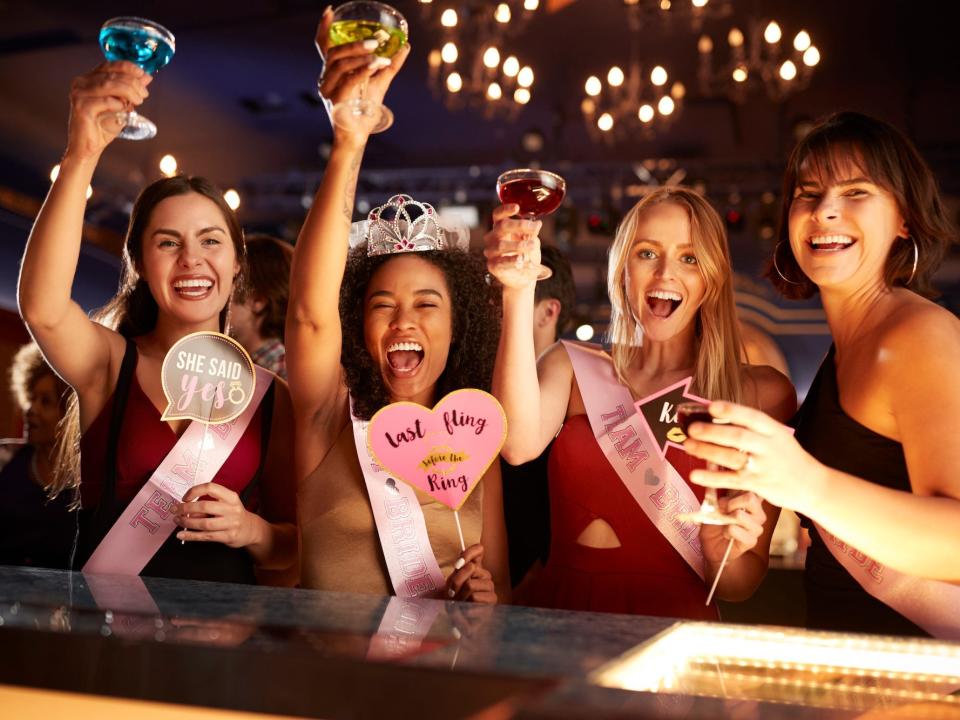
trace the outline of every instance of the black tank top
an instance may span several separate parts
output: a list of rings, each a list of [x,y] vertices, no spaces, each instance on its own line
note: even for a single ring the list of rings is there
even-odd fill
[[[902,445],[871,430],[847,415],[841,407],[836,376],[835,349],[832,345],[796,418],[796,437],[803,447],[823,464],[867,481],[892,489],[910,492],[911,488]],[[928,636],[926,632],[865,591],[834,557],[808,518],[803,517],[802,524],[810,530],[811,542],[807,555],[804,581],[807,605],[807,627],[819,629],[886,634]]]

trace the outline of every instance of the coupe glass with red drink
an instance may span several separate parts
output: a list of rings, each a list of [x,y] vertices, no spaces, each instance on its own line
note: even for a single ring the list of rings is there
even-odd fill
[[[716,488],[706,487],[699,511],[678,515],[679,520],[701,524],[721,525],[734,524],[732,516],[724,514],[719,510],[717,492]],[[683,433],[687,436],[689,427],[693,422],[716,423],[723,423],[727,422],[713,417],[710,413],[707,404],[696,402],[687,402],[677,405],[677,418]],[[714,463],[708,463],[708,469],[718,469]]]
[[[564,179],[556,174],[545,170],[533,169],[514,169],[501,174],[497,181],[497,193],[502,204],[517,204],[520,209],[518,214],[521,218],[534,220],[554,212],[561,204],[565,195],[566,184]],[[548,279],[553,272],[544,265],[538,265],[538,280]],[[531,263],[525,254],[521,253],[517,255],[517,268],[523,268]]]

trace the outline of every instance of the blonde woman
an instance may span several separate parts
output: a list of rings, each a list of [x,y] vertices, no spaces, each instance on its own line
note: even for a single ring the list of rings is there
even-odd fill
[[[682,511],[695,508],[702,496],[686,480],[692,461],[678,448],[668,449],[668,464],[650,465],[656,453],[635,419],[632,403],[692,376],[691,392],[709,398],[733,398],[785,419],[795,410],[795,392],[787,379],[771,368],[742,365],[733,297],[729,253],[722,221],[704,198],[685,188],[662,188],[643,198],[624,218],[610,253],[608,287],[612,308],[610,337],[612,352],[573,343],[556,344],[536,362],[530,331],[534,304],[535,274],[516,266],[517,251],[539,257],[538,222],[513,218],[518,206],[505,205],[494,211],[494,227],[486,237],[488,268],[503,284],[503,326],[494,373],[493,391],[506,409],[510,430],[502,455],[512,464],[535,458],[556,435],[549,462],[552,545],[547,567],[528,602],[543,606],[715,620],[716,610],[704,602],[730,538],[734,543],[716,595],[734,601],[750,595],[764,575],[772,526],[758,497],[749,493],[721,500],[721,509],[736,516],[736,524],[696,528],[675,518]]]

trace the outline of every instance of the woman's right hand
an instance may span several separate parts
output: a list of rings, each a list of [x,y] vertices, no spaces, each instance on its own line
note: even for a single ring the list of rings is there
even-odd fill
[[[71,105],[68,132],[68,143],[65,155],[78,159],[97,158],[111,141],[117,137],[125,125],[112,114],[130,110],[140,105],[149,95],[147,88],[153,77],[132,63],[124,61],[99,64],[94,70],[73,79],[70,96]]]
[[[538,235],[543,223],[538,220],[530,220],[514,217],[519,211],[519,206],[515,204],[507,204],[493,209],[493,227],[484,236],[485,249],[484,254],[487,260],[488,271],[506,288],[517,289],[536,285],[541,258],[540,243]],[[518,258],[522,253],[530,262],[518,265]]]

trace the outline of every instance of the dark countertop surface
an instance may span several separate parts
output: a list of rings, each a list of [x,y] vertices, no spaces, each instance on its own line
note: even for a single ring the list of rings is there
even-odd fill
[[[79,573],[0,566],[0,684],[14,685],[308,717],[512,717],[858,717],[858,712],[751,701],[630,692],[589,685],[586,675],[675,624],[672,619],[391,598],[367,595],[114,576],[85,576]],[[418,639],[411,629],[419,623],[427,631]]]

